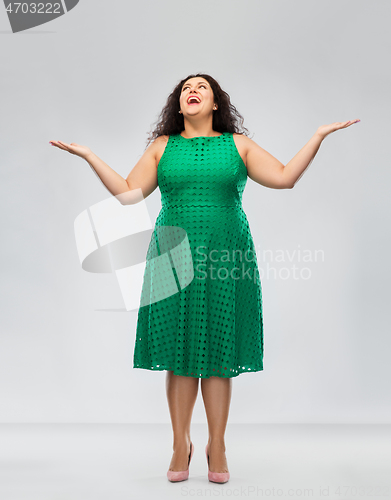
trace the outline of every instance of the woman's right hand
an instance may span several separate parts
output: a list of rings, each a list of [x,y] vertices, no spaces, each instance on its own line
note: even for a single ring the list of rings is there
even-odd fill
[[[88,156],[92,154],[92,152],[90,148],[86,146],[84,146],[74,143],[68,144],[61,141],[49,141],[49,143],[72,154],[76,155],[86,160]]]

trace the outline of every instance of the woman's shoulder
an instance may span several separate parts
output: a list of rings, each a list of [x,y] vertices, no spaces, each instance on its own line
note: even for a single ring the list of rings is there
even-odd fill
[[[243,134],[237,133],[233,133],[232,136],[237,149],[242,159],[246,166],[246,164],[248,151],[249,151],[249,146],[248,137]]]
[[[240,140],[245,141],[249,139],[245,134],[238,133],[234,133],[232,134],[235,139],[238,138],[238,140]]]
[[[250,138],[247,135],[239,133],[234,133],[232,134],[236,144],[241,146],[245,153],[247,154],[249,150],[256,146],[256,143]]]
[[[154,141],[154,143],[159,144],[166,144],[168,141],[170,136],[168,135],[159,135]]]
[[[151,146],[151,147],[159,157],[162,153],[164,151],[165,147],[167,144],[170,136],[168,135],[162,135],[157,137],[152,141]]]
[[[155,156],[157,164],[158,165],[162,156],[164,152],[170,136],[168,135],[163,135],[159,136],[154,140],[152,144],[155,151]]]
[[[233,133],[232,135],[235,141],[235,143],[243,145],[243,147],[248,147],[250,142],[251,142],[251,138],[250,140],[246,135],[239,133]]]

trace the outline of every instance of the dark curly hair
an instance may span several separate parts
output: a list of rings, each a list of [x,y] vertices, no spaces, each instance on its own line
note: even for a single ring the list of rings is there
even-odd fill
[[[230,101],[230,96],[221,88],[219,84],[214,78],[207,74],[197,73],[188,76],[180,81],[168,97],[166,104],[160,114],[155,127],[148,137],[146,149],[150,143],[158,137],[164,135],[175,135],[184,130],[184,115],[179,113],[180,109],[179,100],[184,83],[191,78],[196,77],[201,77],[208,81],[213,91],[215,103],[218,105],[218,109],[213,113],[213,130],[223,133],[223,132],[238,133],[248,136],[248,129],[243,126],[243,118]]]

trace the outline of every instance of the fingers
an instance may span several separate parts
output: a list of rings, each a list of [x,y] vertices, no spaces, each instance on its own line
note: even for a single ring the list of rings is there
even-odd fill
[[[49,141],[50,144],[64,150],[69,151],[69,150],[66,143],[61,142],[63,141],[56,140],[58,141]]]
[[[59,143],[58,145],[58,141],[49,141],[49,143],[53,146],[55,146],[59,148],[63,149],[62,146],[61,147]]]
[[[337,127],[337,129],[341,128],[345,128],[349,126],[350,126],[355,123],[360,122],[360,119],[354,119],[356,120],[352,120],[343,122],[336,122],[335,124]]]
[[[347,126],[351,125],[360,121],[360,119],[356,119],[354,120],[345,122],[345,126]]]

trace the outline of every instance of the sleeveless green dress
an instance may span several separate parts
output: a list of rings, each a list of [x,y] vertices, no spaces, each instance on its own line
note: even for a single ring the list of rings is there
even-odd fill
[[[246,214],[242,207],[242,196],[247,180],[247,169],[236,147],[232,133],[226,132],[219,136],[209,137],[204,136],[187,139],[178,134],[170,136],[158,166],[157,176],[161,197],[162,207],[155,224],[148,250],[136,330],[133,367],[151,370],[171,370],[177,375],[204,378],[214,376],[228,378],[237,376],[241,373],[263,370],[263,321],[261,284],[253,240]]]

